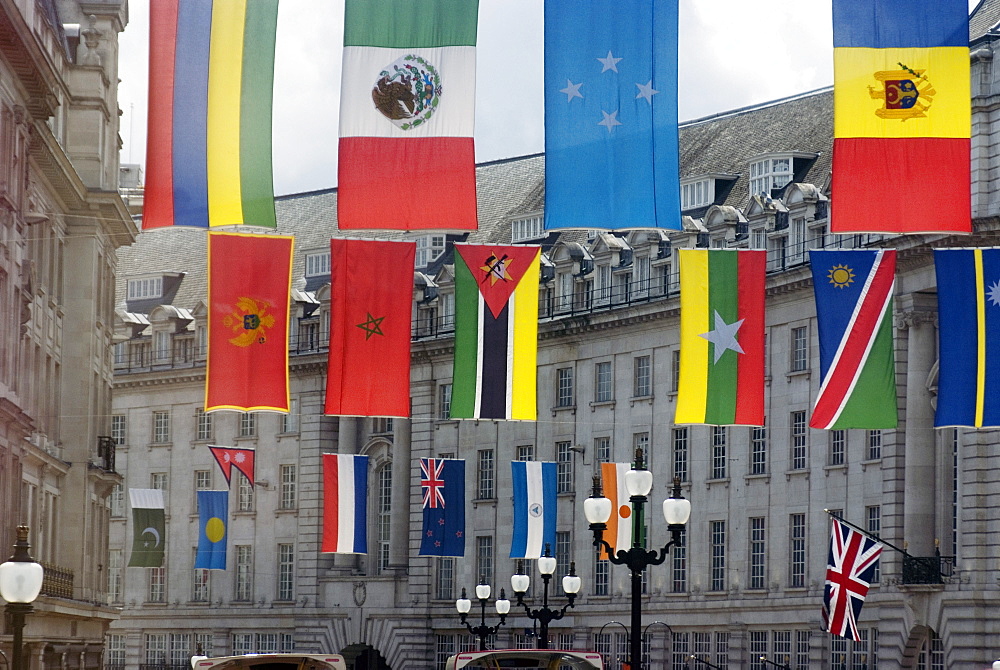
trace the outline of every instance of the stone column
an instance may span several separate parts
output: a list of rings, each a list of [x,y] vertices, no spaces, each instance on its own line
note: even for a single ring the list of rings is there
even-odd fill
[[[408,564],[409,531],[410,521],[410,492],[412,472],[414,468],[411,459],[411,420],[396,418],[394,422],[394,435],[392,451],[392,472],[390,550],[389,565],[398,575],[406,575]]]

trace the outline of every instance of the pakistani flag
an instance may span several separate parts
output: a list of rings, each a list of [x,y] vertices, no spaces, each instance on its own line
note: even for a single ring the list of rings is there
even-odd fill
[[[128,567],[162,567],[164,562],[165,536],[165,507],[162,490],[156,489],[128,489],[133,518],[133,538],[132,551],[128,563]]]

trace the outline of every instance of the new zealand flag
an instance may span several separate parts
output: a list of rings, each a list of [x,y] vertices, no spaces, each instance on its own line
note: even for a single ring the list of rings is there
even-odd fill
[[[420,463],[423,506],[423,525],[421,539],[420,555],[453,556],[464,556],[465,548],[465,460],[447,459],[421,458]]]

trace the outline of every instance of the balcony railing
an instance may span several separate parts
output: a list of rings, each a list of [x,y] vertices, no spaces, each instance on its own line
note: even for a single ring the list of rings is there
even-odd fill
[[[46,562],[41,562],[44,572],[41,593],[42,595],[72,599],[73,593],[74,574],[72,570]]]
[[[938,555],[927,557],[918,557],[905,554],[903,558],[902,569],[902,583],[910,585],[923,584],[944,584],[944,578],[953,576],[955,557]]]

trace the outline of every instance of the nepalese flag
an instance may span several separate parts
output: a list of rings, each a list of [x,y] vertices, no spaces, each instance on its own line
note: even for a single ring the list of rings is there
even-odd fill
[[[133,519],[133,542],[128,567],[162,567],[164,562],[166,534],[165,507],[162,489],[129,489],[129,496]]]
[[[545,545],[555,546],[557,513],[557,464],[553,462],[511,461],[512,475],[513,503],[514,508],[512,540],[510,558],[538,558],[542,556]]]
[[[1000,248],[970,248],[966,249],[935,249],[934,254],[938,293],[939,351],[938,393],[935,418],[935,427],[955,426],[984,427],[1000,425]]]
[[[367,522],[368,456],[347,454],[323,454],[324,495],[324,516],[321,552],[334,553],[367,554]]]
[[[536,246],[499,246],[455,244],[455,336],[453,382],[450,416],[456,418],[535,420],[536,416],[536,382],[538,299],[540,248]]]
[[[766,252],[762,250],[727,250],[683,249],[678,252],[680,271],[681,334],[679,384],[675,422],[723,425],[764,425],[764,305]]]
[[[896,251],[891,249],[849,250],[810,251],[817,316],[821,370],[821,383],[810,421],[810,427],[821,429],[889,429],[897,427],[897,409],[892,320],[895,277]]]
[[[628,550],[633,544],[632,521],[633,508],[625,482],[625,474],[633,467],[628,463],[601,463],[601,470],[603,495],[612,502],[612,513],[607,523],[607,530],[605,538],[614,550]],[[602,547],[600,551],[602,560],[608,557],[606,550]]]
[[[271,146],[272,98],[277,0],[152,0],[150,6],[149,110],[143,230],[173,225],[207,227],[243,224],[275,228]]]
[[[209,445],[209,449],[219,465],[228,484],[231,482],[231,471],[234,466],[252,483],[254,483],[255,449],[238,448]]]
[[[208,250],[209,290],[208,343],[205,411],[219,409],[289,411],[288,338],[293,238],[289,236],[237,234],[210,232]]]
[[[194,568],[226,570],[228,511],[228,490],[217,491],[199,490],[197,496],[199,519],[199,539]]]
[[[420,463],[422,496],[423,502],[423,525],[421,537],[420,555],[453,556],[465,556],[465,460],[421,458]]]
[[[834,68],[834,135],[831,191],[837,196],[831,215],[831,232],[971,232],[971,100],[968,9],[966,0],[833,0]],[[925,216],[906,216],[919,189],[933,184],[935,208]]]
[[[677,124],[678,0],[620,0],[613,3],[590,0],[546,0],[544,40],[545,134],[545,229],[583,228],[590,229],[681,228]]]
[[[338,181],[338,225],[340,229],[477,229],[474,140],[476,52],[478,0],[347,0],[345,10]]]
[[[859,641],[861,637],[858,628],[858,617],[878,565],[883,544],[833,518],[822,613],[823,629],[835,635]]]

